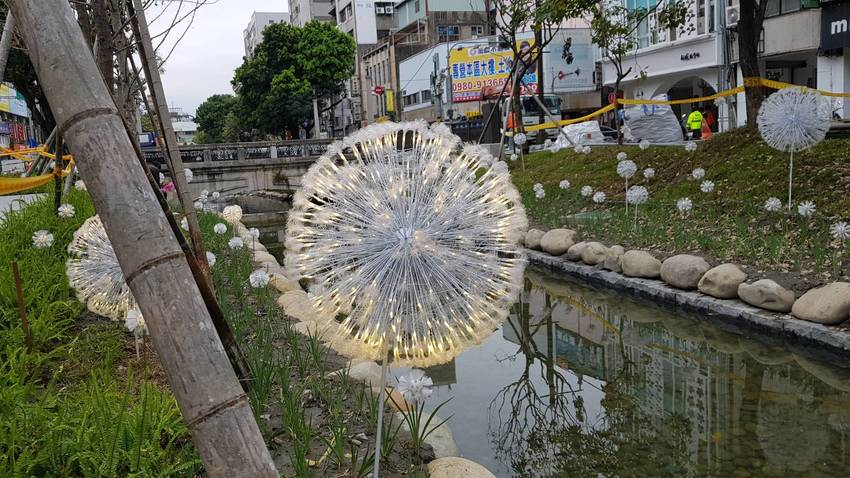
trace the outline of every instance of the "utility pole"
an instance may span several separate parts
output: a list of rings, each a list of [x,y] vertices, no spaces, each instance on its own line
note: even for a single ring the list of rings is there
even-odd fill
[[[539,50],[537,62],[537,68],[538,104],[545,104],[544,81],[543,40],[542,23],[538,20],[534,25],[535,41],[535,47]],[[537,136],[537,144],[543,144],[546,133],[545,130],[541,130]],[[545,112],[540,108],[538,125],[545,123]],[[539,0],[535,0],[535,10],[539,9]]]
[[[7,4],[15,16],[40,82],[56,116],[58,128],[73,155],[114,249],[127,282],[144,316],[170,385],[206,470],[211,477],[278,477],[277,472],[244,393],[228,360],[186,259],[148,180],[124,124],[106,87],[69,3],[65,0],[9,0]]]
[[[443,107],[442,96],[443,92],[441,75],[439,65],[439,53],[433,53],[433,72],[431,76],[432,87],[433,95],[435,99],[435,106],[436,116],[439,121],[442,121],[443,117]]]

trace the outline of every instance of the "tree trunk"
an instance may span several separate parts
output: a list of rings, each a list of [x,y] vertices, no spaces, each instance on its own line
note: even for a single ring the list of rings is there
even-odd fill
[[[15,21],[13,16],[10,11],[7,11],[6,18],[2,34],[2,38],[0,38],[0,82],[1,84],[5,77],[5,71],[7,66],[13,38],[15,31]]]
[[[763,24],[764,14],[766,6],[759,3],[767,3],[767,0],[762,0],[758,3],[754,0],[740,0],[741,13],[738,25],[739,65],[743,78],[754,77],[761,77],[758,49]],[[763,88],[759,86],[746,86],[745,91],[747,118],[747,127],[755,127],[758,113],[765,96]]]
[[[615,128],[617,135],[618,144],[621,145],[623,144],[623,136],[621,132],[621,128],[619,112],[619,105],[617,101],[619,97],[620,86],[622,77],[618,76],[615,82],[614,97],[614,104],[615,106],[613,111]]]
[[[54,108],[59,129],[74,156],[113,246],[127,281],[143,313],[164,369],[208,474],[213,477],[253,476],[278,477],[275,468],[244,394],[228,361],[189,267],[146,178],[123,124],[66,0],[10,0],[9,4],[19,24],[40,81]]]

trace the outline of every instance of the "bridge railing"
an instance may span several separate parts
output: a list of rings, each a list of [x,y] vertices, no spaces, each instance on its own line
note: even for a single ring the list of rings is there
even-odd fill
[[[180,153],[183,163],[192,163],[279,158],[290,158],[294,160],[304,158],[319,156],[325,153],[332,140],[297,140],[266,142],[225,143],[192,145],[180,146]],[[160,148],[156,147],[143,149],[144,158],[149,162],[167,163]]]

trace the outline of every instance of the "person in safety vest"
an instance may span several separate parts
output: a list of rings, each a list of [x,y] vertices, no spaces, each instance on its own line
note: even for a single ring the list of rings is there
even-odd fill
[[[692,135],[692,139],[700,139],[702,134],[702,127],[704,119],[702,111],[703,111],[703,107],[700,106],[692,112],[689,115],[687,119],[687,126]]]

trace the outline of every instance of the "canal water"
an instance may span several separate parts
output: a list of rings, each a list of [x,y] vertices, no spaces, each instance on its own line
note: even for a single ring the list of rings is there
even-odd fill
[[[481,463],[500,477],[850,477],[850,371],[808,358],[806,352],[720,328],[709,321],[677,316],[654,306],[614,296],[530,270],[522,297],[505,325],[479,347],[467,351],[450,364],[427,370],[437,386],[428,407],[450,399],[439,415],[454,415],[448,422],[461,455]]]

